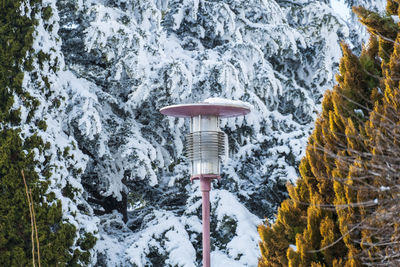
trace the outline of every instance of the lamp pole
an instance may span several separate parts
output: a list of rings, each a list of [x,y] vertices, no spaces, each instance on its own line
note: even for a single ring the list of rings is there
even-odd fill
[[[168,106],[160,109],[161,113],[168,116],[190,118],[190,132],[186,137],[186,145],[187,155],[190,160],[191,174],[191,181],[196,180],[200,180],[200,189],[202,193],[202,219],[203,231],[202,235],[203,249],[203,267],[210,267],[210,202],[209,193],[211,189],[211,181],[214,179],[220,179],[220,171],[221,161],[227,157],[228,153],[228,144],[226,134],[219,129],[219,118],[235,117],[248,114],[251,110],[246,106],[237,104],[215,103],[195,103],[193,104],[185,104]]]

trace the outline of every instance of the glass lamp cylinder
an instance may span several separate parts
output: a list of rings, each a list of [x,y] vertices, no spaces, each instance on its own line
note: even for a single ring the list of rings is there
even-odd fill
[[[204,175],[213,175],[220,176],[220,171],[221,160],[227,153],[226,136],[219,128],[219,120],[218,116],[211,116],[199,115],[191,118],[190,129],[190,134],[187,135],[187,150],[191,165],[191,173],[192,177]]]

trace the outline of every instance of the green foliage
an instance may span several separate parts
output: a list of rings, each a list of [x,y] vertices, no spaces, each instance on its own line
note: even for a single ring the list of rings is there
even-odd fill
[[[360,18],[360,22],[366,26],[371,35],[379,37],[379,55],[382,60],[386,63],[390,60],[389,55],[392,53],[394,40],[396,39],[397,33],[399,29],[398,25],[394,21],[392,17],[390,16],[381,17],[378,13],[370,11],[360,6],[356,7],[357,6],[353,7],[353,11]],[[394,7],[388,7],[391,9]]]
[[[397,15],[398,13],[399,3],[394,0],[388,0],[387,3],[386,10],[389,15]]]
[[[31,219],[21,170],[24,171],[28,187],[32,192],[32,197],[35,214],[40,246],[40,257],[42,266],[77,266],[81,263],[87,264],[90,258],[89,250],[94,246],[95,238],[89,233],[79,243],[80,248],[74,249],[77,228],[63,219],[61,203],[53,192],[47,192],[51,174],[48,160],[40,164],[34,159],[38,156],[34,153],[44,154],[45,150],[50,148],[50,143],[44,143],[34,130],[31,136],[23,138],[18,127],[20,122],[20,110],[13,108],[15,94],[29,111],[27,122],[31,120],[40,102],[25,91],[22,85],[25,73],[33,70],[32,64],[35,59],[44,65],[49,56],[43,53],[35,54],[32,49],[33,35],[37,21],[31,18],[40,10],[41,0],[30,0],[32,13],[30,17],[20,15],[20,9],[21,1],[2,1],[0,11],[0,201],[3,205],[0,205],[0,266],[32,266]],[[42,14],[43,18],[48,19],[52,16],[51,7],[45,7]],[[47,127],[45,120],[37,121],[38,129],[45,131]],[[43,169],[39,174],[36,169]]]
[[[375,36],[379,37],[384,39],[389,38],[393,40],[397,37],[398,25],[394,21],[392,17],[388,16],[383,16],[385,17],[380,16],[377,12],[370,11],[360,6],[353,6],[353,12],[360,18],[360,22],[366,26],[369,32]]]
[[[37,124],[37,125],[40,130],[46,131],[47,127],[47,125],[45,121],[44,120],[40,120]]]
[[[78,243],[78,244],[82,250],[88,250],[94,247],[94,246],[96,242],[97,238],[92,235],[94,234],[89,233],[85,233],[85,237],[84,238],[79,240]]]
[[[68,145],[66,148],[65,146],[63,153],[63,157],[66,158],[68,157],[70,151],[70,147]]]
[[[48,6],[44,8],[42,12],[42,16],[43,20],[47,21],[48,20],[51,18],[52,14],[52,8],[49,6]]]
[[[97,240],[97,238],[90,233],[85,233],[85,234],[84,238],[82,238],[78,239],[77,244],[80,248],[75,250],[74,253],[73,257],[74,261],[71,262],[77,262],[79,261],[85,264],[89,264],[90,259],[90,255],[89,250],[94,247],[95,244]],[[75,265],[76,267],[76,263],[74,263]]]
[[[28,185],[32,192],[40,243],[41,261],[44,266],[54,266],[61,263],[66,263],[71,259],[69,248],[73,243],[76,230],[74,226],[62,222],[62,211],[60,202],[53,203],[45,202],[44,196],[50,199],[54,198],[54,194],[46,194],[48,183],[40,180],[38,175],[34,170],[37,163],[34,159],[34,155],[33,149],[42,146],[40,138],[34,138],[26,142],[22,141],[19,135],[19,130],[8,129],[0,132],[0,175],[1,179],[0,188],[1,193],[0,200],[3,204],[0,207],[0,249],[2,252],[0,255],[0,266],[29,266],[32,257],[31,250],[31,225],[28,205],[25,193],[23,179],[20,171],[24,170]],[[26,155],[24,151],[28,152]]]
[[[66,186],[62,189],[62,195],[65,197],[67,197],[71,199],[74,199],[76,192],[77,194],[77,189],[76,189],[71,185],[67,182]]]

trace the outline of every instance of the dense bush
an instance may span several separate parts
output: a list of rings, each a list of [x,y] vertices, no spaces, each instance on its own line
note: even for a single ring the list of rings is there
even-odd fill
[[[368,45],[364,46],[360,56],[354,55],[346,45],[342,45],[343,55],[340,65],[340,73],[337,77],[338,85],[325,94],[321,113],[315,124],[315,129],[309,140],[305,158],[301,161],[300,170],[301,175],[296,185],[288,187],[290,198],[283,202],[278,212],[276,223],[269,225],[260,225],[259,230],[261,238],[260,247],[262,255],[258,266],[359,266],[368,265],[397,266],[400,261],[398,228],[400,224],[398,209],[400,154],[399,138],[400,128],[400,91],[399,87],[400,47],[399,27],[394,21],[392,16],[398,16],[398,1],[388,1],[387,10],[388,14],[383,16],[360,7],[352,7],[360,20],[367,28],[371,36]]]

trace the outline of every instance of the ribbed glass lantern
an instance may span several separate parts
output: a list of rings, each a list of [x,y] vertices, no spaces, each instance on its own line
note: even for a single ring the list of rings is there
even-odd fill
[[[190,133],[186,135],[186,143],[187,155],[190,160],[191,174],[192,178],[201,176],[202,175],[213,175],[220,176],[221,161],[227,158],[228,150],[227,137],[225,133],[220,130],[219,125],[219,120],[218,116],[202,115],[191,117],[190,124]]]

